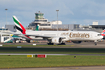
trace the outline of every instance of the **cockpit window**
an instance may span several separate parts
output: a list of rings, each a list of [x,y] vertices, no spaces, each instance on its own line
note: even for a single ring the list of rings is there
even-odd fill
[[[97,34],[97,36],[101,36],[101,34]]]

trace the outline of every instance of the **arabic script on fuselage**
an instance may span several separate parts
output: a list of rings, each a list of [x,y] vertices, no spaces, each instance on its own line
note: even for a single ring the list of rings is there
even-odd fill
[[[70,38],[89,38],[91,36],[87,33],[78,33],[80,32],[76,33],[71,32],[69,33],[61,33],[61,35],[65,36],[69,35]]]

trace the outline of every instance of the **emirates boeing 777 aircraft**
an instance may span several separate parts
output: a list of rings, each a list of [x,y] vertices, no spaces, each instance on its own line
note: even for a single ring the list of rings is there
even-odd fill
[[[104,39],[103,38],[103,37],[100,33],[93,31],[36,31],[26,30],[22,25],[18,19],[17,20],[16,16],[13,16],[13,18],[15,25],[16,29],[20,31],[22,33],[13,33],[14,35],[18,35],[19,36],[27,39],[28,40],[34,40],[34,38],[39,37],[43,38],[44,39],[48,40],[49,43],[47,44],[65,44],[65,41],[69,41],[69,40],[73,42],[74,43],[81,43],[83,41],[94,41],[95,45],[97,45],[98,40]]]

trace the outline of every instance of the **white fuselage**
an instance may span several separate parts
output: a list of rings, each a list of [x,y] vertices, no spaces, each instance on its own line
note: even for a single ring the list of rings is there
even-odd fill
[[[69,41],[67,40],[78,41],[92,41],[99,40],[103,38],[104,37],[100,35],[100,33],[92,31],[26,31],[26,34],[32,35],[36,35],[47,36],[45,37],[50,36],[51,38],[60,37],[64,37],[66,38],[62,40],[64,41]]]

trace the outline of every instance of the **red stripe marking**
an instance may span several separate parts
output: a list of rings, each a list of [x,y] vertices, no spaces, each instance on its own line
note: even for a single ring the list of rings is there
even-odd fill
[[[19,23],[23,31],[23,32],[21,33],[26,34],[25,31],[26,33],[26,29],[22,26],[20,22]]]
[[[31,39],[33,38],[28,37],[30,36],[25,35],[27,38]]]
[[[19,23],[23,31],[23,32],[21,33],[26,34],[26,29],[22,26],[20,22]],[[33,38],[28,37],[30,36],[25,35],[27,38],[31,39]]]
[[[103,36],[105,36],[105,34],[100,34]]]

